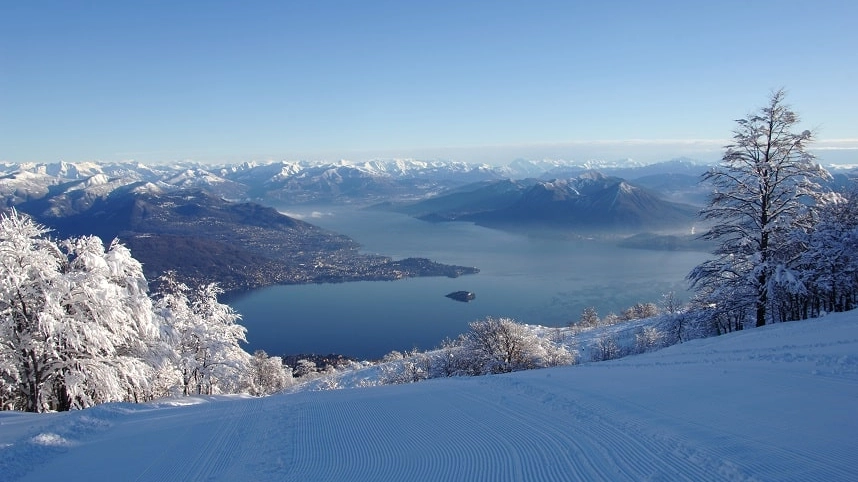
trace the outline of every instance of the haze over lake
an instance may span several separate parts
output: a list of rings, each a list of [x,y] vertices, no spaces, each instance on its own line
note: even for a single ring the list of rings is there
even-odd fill
[[[368,252],[399,258],[424,257],[443,263],[479,267],[481,273],[457,278],[417,278],[388,282],[356,282],[335,284],[272,286],[226,300],[244,317],[242,322],[248,329],[248,351],[263,349],[274,355],[305,353],[338,353],[362,359],[376,359],[393,350],[431,349],[445,339],[468,331],[468,322],[489,316],[505,316],[526,323],[560,327],[578,319],[583,308],[594,305],[601,316],[613,311],[617,313],[637,302],[658,302],[662,294],[673,290],[683,299],[687,285],[684,278],[691,269],[708,257],[708,253],[655,251],[619,248],[610,240],[567,240],[554,237],[535,237],[489,229],[466,223],[428,223],[396,213],[327,206],[320,208],[283,208],[284,212],[353,238]],[[476,292],[476,299],[468,304],[444,297],[447,293],[462,290]]]

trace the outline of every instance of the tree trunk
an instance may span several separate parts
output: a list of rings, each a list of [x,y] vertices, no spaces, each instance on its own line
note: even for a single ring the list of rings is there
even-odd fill
[[[766,325],[766,295],[762,294],[758,300],[756,306],[756,327],[760,327]]]
[[[39,402],[41,398],[40,388],[42,384],[41,375],[41,371],[35,353],[31,350],[24,350],[22,354],[23,356],[23,362],[24,374],[26,381],[24,385],[25,393],[25,411],[30,412],[41,412],[41,408]]]
[[[69,395],[67,386],[63,379],[61,379],[56,382],[55,394],[56,392],[56,404],[57,402],[56,410],[61,412],[64,411],[70,411],[72,405],[71,396]]]

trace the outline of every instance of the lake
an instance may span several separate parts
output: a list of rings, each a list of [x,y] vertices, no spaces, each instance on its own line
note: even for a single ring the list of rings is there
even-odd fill
[[[536,237],[494,230],[465,223],[427,223],[400,214],[340,207],[310,208],[286,208],[282,211],[317,225],[350,236],[362,245],[363,251],[397,258],[424,257],[443,263],[479,267],[481,273],[457,278],[415,278],[403,280],[267,287],[226,300],[243,318],[242,322],[248,329],[248,351],[262,349],[273,355],[308,353],[324,354],[335,353],[363,359],[376,359],[393,350],[428,349],[438,346],[443,339],[467,332],[469,322],[489,316],[513,318],[524,323],[561,326],[577,320],[585,307],[594,306],[601,315],[620,312],[637,302],[658,302],[662,294],[674,290],[681,299],[687,298],[685,277],[692,268],[710,256],[706,253],[635,250],[616,247],[610,240],[570,240]],[[474,291],[476,299],[466,304],[444,296],[458,290]]]

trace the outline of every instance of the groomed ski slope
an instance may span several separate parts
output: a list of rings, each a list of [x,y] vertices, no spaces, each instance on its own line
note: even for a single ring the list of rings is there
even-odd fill
[[[214,481],[222,480],[337,481],[445,480],[472,481],[630,480],[671,481],[679,480],[858,481],[858,313],[852,312],[809,321],[788,323],[687,343],[654,353],[608,362],[487,377],[437,380],[410,385],[280,395],[261,399],[234,398],[192,399],[149,404],[110,404],[78,412],[42,415],[0,412],[0,479],[36,481]]]

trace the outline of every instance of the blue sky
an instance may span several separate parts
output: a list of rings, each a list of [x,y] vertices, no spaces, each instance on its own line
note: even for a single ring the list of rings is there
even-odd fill
[[[764,104],[772,89],[786,87],[789,102],[817,135],[820,158],[858,157],[856,123],[858,64],[858,1],[555,1],[417,2],[403,1],[113,2],[15,2],[0,0],[0,161],[137,160],[150,163],[189,159],[207,162],[277,159],[357,160],[378,157],[444,158],[504,164],[517,157],[592,158],[652,161],[683,155],[716,159],[737,119]]]

